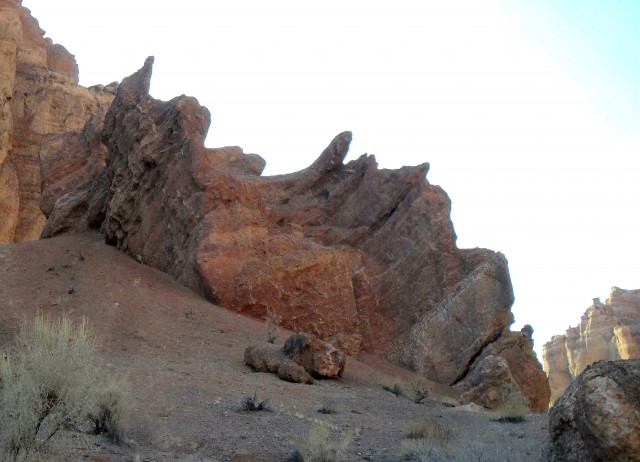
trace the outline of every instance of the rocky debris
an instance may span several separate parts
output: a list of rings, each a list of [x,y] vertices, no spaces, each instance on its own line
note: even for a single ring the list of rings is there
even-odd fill
[[[592,306],[587,309],[577,327],[569,328],[564,335],[554,336],[543,348],[543,360],[551,388],[551,401],[555,401],[569,385],[588,365],[601,360],[634,359],[640,358],[640,290],[627,290],[613,287],[609,298],[603,303],[594,298]]]
[[[322,341],[312,334],[304,333],[297,333],[288,338],[283,347],[283,351],[284,355],[303,367],[312,374],[323,377],[340,377],[343,373],[346,362],[346,357],[345,353],[327,342]]]
[[[340,133],[309,168],[293,174],[270,177],[258,176],[265,162],[257,156],[245,154],[238,148],[206,149],[203,142],[210,123],[210,113],[193,98],[181,96],[165,103],[148,95],[153,61],[149,58],[142,69],[121,82],[100,136],[108,151],[103,172],[93,172],[89,187],[77,187],[54,202],[43,237],[75,229],[102,228],[107,242],[146,264],[166,272],[223,307],[261,319],[270,310],[283,317],[283,328],[311,333],[325,340],[335,334],[360,335],[363,348],[422,372],[430,379],[450,385],[461,381],[468,374],[475,359],[509,332],[513,293],[504,255],[483,249],[460,250],[455,245],[456,238],[450,218],[450,202],[445,192],[425,179],[429,164],[392,170],[378,169],[374,157],[366,155],[344,164],[352,133]],[[530,365],[510,371],[518,384],[538,376],[519,377],[520,371],[541,367],[530,351],[523,351],[519,361]],[[526,396],[533,402],[544,402],[544,397]]]
[[[283,380],[295,383],[312,384],[314,381],[312,377],[306,369],[292,360],[285,359],[280,364],[276,372],[279,378]]]
[[[39,156],[50,135],[80,130],[90,117],[104,113],[113,99],[113,94],[105,92],[93,92],[78,85],[78,67],[73,56],[64,47],[44,38],[44,32],[27,9],[17,0],[0,0],[0,217],[0,243],[9,243],[37,239],[40,235],[46,218],[39,208],[42,179]]]
[[[640,461],[640,381],[640,360],[618,360],[616,361],[600,361],[587,367],[556,402],[550,413],[551,460],[555,462],[602,461]]]

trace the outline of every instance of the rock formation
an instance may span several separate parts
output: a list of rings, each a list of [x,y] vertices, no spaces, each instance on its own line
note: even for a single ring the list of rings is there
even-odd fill
[[[578,326],[567,330],[565,335],[554,336],[543,348],[543,359],[551,389],[551,398],[554,402],[569,385],[588,365],[601,360],[633,359],[640,358],[640,290],[626,290],[614,287],[609,298],[602,304],[599,299],[594,299],[592,306],[587,309]]]
[[[324,340],[336,334],[361,335],[363,347],[424,373],[429,378],[447,384],[461,383],[477,366],[478,358],[488,351],[504,359],[515,382],[537,410],[546,409],[548,398],[546,381],[525,334],[511,334],[513,292],[504,255],[483,249],[458,250],[450,217],[450,202],[444,190],[425,181],[428,164],[396,170],[378,170],[374,157],[365,155],[344,165],[351,138],[349,131],[339,134],[309,168],[293,174],[270,177],[259,176],[265,161],[238,148],[206,149],[203,144],[210,122],[210,113],[193,98],[184,96],[162,103],[148,94],[153,61],[151,57],[137,73],[123,80],[106,116],[101,134],[90,120],[80,137],[85,148],[100,137],[108,150],[105,169],[85,170],[72,186],[48,189],[42,200],[48,215],[43,238],[67,231],[101,227],[107,242],[145,263],[168,273],[216,303],[241,313],[263,318],[269,309],[282,316],[284,328],[314,333]],[[520,342],[522,354],[518,355],[517,348],[500,347]],[[53,149],[46,152],[50,158],[62,158]],[[537,385],[523,385],[534,379]]]
[[[39,207],[41,191],[40,151],[50,136],[82,128],[91,116],[99,117],[105,112],[114,96],[114,87],[87,89],[78,85],[78,67],[73,56],[63,47],[44,37],[44,32],[26,8],[18,0],[0,0],[0,113],[0,218],[0,243],[8,243],[39,238],[45,219]]]
[[[551,460],[555,462],[601,461],[640,461],[640,381],[640,360],[617,361],[601,361],[587,367],[569,387],[552,408],[550,418]]]

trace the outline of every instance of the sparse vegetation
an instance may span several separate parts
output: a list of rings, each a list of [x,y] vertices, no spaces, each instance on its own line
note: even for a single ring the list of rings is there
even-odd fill
[[[530,406],[527,400],[520,393],[514,392],[510,392],[504,400],[502,405],[494,410],[494,420],[499,422],[518,423],[524,422],[526,418],[531,412]]]
[[[429,396],[432,386],[431,382],[426,379],[426,378],[421,376],[414,380],[411,384],[414,395],[414,402],[417,404],[421,404],[425,402]]]
[[[410,423],[406,432],[406,439],[401,442],[401,455],[404,459],[424,461],[432,461],[447,460],[446,452],[453,441],[453,431],[430,417],[425,417]]]
[[[321,408],[317,411],[324,414],[338,414],[340,410],[339,405],[333,400],[329,399],[325,399],[322,403]]]
[[[282,321],[282,316],[278,314],[270,309],[268,309],[266,317],[268,333],[268,342],[273,344],[278,337],[277,333],[280,325]]]
[[[103,388],[98,391],[95,402],[94,408],[89,414],[89,418],[94,424],[94,434],[106,434],[113,442],[120,442],[124,431],[128,423],[130,406],[129,399],[129,395],[121,380],[110,379]]]
[[[266,411],[270,410],[268,403],[268,400],[263,400],[259,399],[256,392],[254,392],[253,396],[250,395],[243,398],[242,403],[242,409],[248,411]]]
[[[297,451],[296,460],[303,462],[335,462],[339,461],[343,458],[352,439],[351,433],[347,432],[342,432],[339,436],[335,435],[328,423],[324,421],[314,421],[310,427],[306,438],[296,444]]]
[[[405,395],[404,391],[403,384],[400,380],[396,379],[386,379],[381,384],[382,389],[391,393],[399,397]]]
[[[13,462],[34,460],[43,457],[52,441],[67,431],[80,432],[88,430],[89,415],[99,409],[110,416],[101,423],[103,430],[120,436],[124,428],[124,421],[114,417],[122,415],[121,401],[104,399],[110,392],[103,393],[101,377],[94,364],[93,356],[95,349],[92,333],[84,321],[77,327],[65,316],[58,320],[52,320],[47,316],[38,313],[32,323],[25,323],[16,339],[15,348],[0,360],[0,376],[1,380],[0,401],[3,411],[0,417],[0,428],[3,434],[4,445],[4,460]]]

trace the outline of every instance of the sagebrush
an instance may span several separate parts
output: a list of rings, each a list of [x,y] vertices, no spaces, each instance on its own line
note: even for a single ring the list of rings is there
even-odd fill
[[[0,405],[3,411],[0,417],[0,428],[2,432],[4,460],[12,462],[42,459],[52,441],[66,431],[85,432],[90,430],[90,418],[105,402],[103,396],[104,387],[102,375],[94,363],[95,344],[93,334],[85,321],[75,327],[66,316],[56,320],[38,313],[32,323],[24,323],[16,339],[15,346],[4,358],[0,358]],[[109,414],[121,415],[119,407],[122,403],[111,400]],[[115,420],[110,418],[101,423],[101,428],[108,432]],[[114,431],[120,435],[124,427],[124,421],[118,420]]]

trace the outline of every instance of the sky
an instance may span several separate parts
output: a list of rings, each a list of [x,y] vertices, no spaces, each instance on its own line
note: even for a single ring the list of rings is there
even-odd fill
[[[452,218],[461,248],[485,247],[504,253],[508,259],[515,295],[513,330],[530,323],[534,328],[535,349],[541,361],[542,344],[576,324],[595,296],[606,300],[613,285],[627,289],[640,288],[640,40],[640,2],[636,0],[492,0],[392,1],[329,0],[310,2],[295,0],[184,0],[180,1],[112,0],[108,3],[86,0],[23,0],[49,36],[76,56],[80,69],[80,83],[86,86],[120,80],[140,68],[148,55],[155,55],[151,95],[166,100],[184,93],[195,97],[212,112],[212,124],[206,144],[211,147],[236,145],[267,159],[266,175],[297,171],[311,164],[336,134],[349,129],[354,135],[348,160],[374,153],[381,169],[430,162],[429,182],[444,187],[452,201]]]

